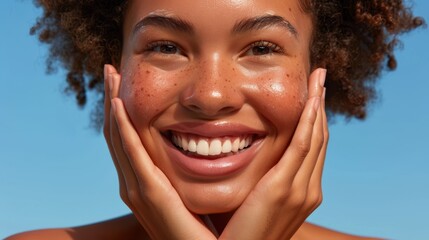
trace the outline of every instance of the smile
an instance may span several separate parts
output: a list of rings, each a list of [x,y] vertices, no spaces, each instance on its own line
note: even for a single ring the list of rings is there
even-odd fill
[[[173,144],[187,154],[191,154],[203,156],[207,156],[220,157],[236,153],[243,150],[247,148],[252,144],[254,137],[253,135],[247,135],[230,137],[230,136],[212,138],[189,134],[186,134],[178,132],[171,132],[171,140]]]
[[[166,152],[171,162],[184,174],[191,177],[206,180],[224,178],[235,175],[245,169],[252,161],[258,153],[267,135],[266,131],[252,128],[239,124],[223,122],[215,123],[181,123],[169,126],[160,131],[164,139]]]

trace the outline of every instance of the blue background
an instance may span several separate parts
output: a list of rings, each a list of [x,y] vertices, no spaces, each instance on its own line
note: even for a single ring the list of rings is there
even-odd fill
[[[118,216],[130,212],[119,198],[117,177],[102,135],[89,127],[89,108],[80,110],[74,102],[74,98],[61,93],[65,84],[63,71],[53,75],[45,75],[46,46],[39,44],[35,37],[29,36],[29,29],[41,11],[33,6],[31,1],[2,0],[0,4],[1,27],[0,62],[0,239],[20,231],[40,228],[72,226],[90,223]],[[429,79],[426,74],[429,69],[429,29],[420,29],[402,38],[405,47],[397,53],[399,64],[398,70],[384,74],[378,85],[380,100],[373,106],[368,119],[364,122],[354,121],[347,123],[339,119],[330,127],[331,138],[324,175],[324,203],[310,218],[314,223],[351,233],[384,237],[392,239],[429,239],[428,219],[429,209]],[[414,5],[416,14],[429,19],[429,1],[415,0]]]

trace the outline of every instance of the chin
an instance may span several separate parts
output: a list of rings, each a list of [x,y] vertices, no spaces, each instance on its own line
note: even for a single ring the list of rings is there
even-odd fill
[[[186,207],[192,212],[198,214],[206,214],[223,213],[230,212],[235,210],[242,204],[246,197],[250,193],[251,186],[245,187],[241,187],[224,184],[201,184],[200,182],[199,186],[190,186],[188,190],[182,189],[178,191]]]

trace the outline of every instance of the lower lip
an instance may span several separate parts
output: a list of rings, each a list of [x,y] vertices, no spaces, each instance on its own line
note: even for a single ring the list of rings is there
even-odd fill
[[[167,154],[171,161],[179,166],[188,175],[199,177],[213,178],[226,177],[241,171],[250,163],[257,153],[262,140],[258,140],[252,143],[250,147],[237,153],[219,158],[209,159],[205,159],[204,156],[192,157],[185,154],[174,146],[169,139],[163,138],[167,144]]]

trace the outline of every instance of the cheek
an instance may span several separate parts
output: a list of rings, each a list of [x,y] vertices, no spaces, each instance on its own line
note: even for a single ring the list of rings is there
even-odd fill
[[[122,79],[119,96],[123,100],[128,113],[134,125],[138,129],[147,128],[154,119],[174,101],[176,94],[174,91],[177,86],[177,77],[173,74],[168,74],[155,68],[143,64],[139,64],[129,69],[123,69],[121,73]]]
[[[294,129],[299,119],[307,98],[307,81],[305,72],[275,71],[275,72],[263,75],[254,81],[259,85],[258,89],[259,89],[258,97],[254,98],[254,102],[259,108],[258,112],[266,118],[276,128],[275,131],[280,132],[287,130],[290,130],[285,132],[292,132]]]

